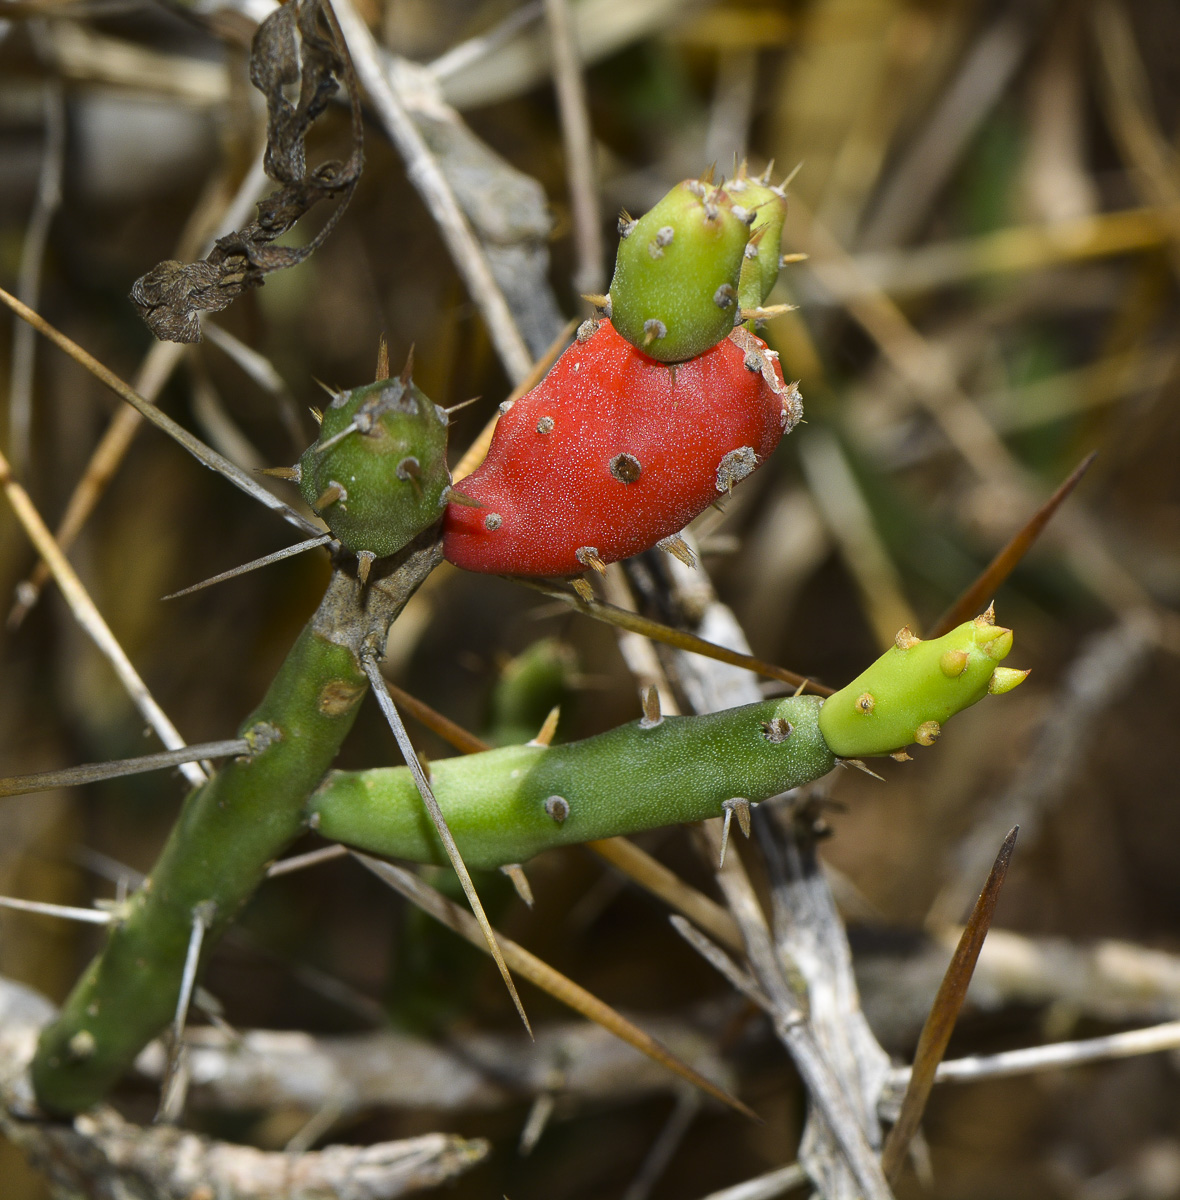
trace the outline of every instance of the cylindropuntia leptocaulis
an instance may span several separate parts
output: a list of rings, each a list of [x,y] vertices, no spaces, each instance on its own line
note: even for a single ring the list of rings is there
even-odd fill
[[[192,793],[147,883],[123,905],[102,950],[41,1038],[31,1072],[38,1101],[52,1112],[76,1113],[100,1099],[175,1011],[185,959],[199,920],[205,953],[261,881],[271,860],[309,826],[351,844],[425,861],[440,861],[439,843],[406,768],[326,775],[368,684],[387,626],[442,555],[436,523],[446,502],[445,416],[410,383],[408,372],[341,396],[326,413],[320,438],[297,469],[305,496],[329,518],[335,536],[362,561],[362,581],[374,559],[389,559],[366,589],[340,568],[260,706],[242,728],[253,749]],[[439,803],[472,865],[515,864],[550,846],[720,814],[736,794],[752,802],[819,778],[842,758],[900,751],[913,741],[929,744],[946,718],[984,696],[1014,688],[1026,674],[997,666],[1012,644],[1010,631],[996,627],[990,612],[940,639],[924,643],[903,631],[896,647],[826,703],[804,695],[703,717],[645,719],[571,746],[518,745],[432,765]],[[707,467],[705,486],[696,476],[686,493],[659,486],[618,519],[643,530],[610,546],[611,558],[638,551],[684,523],[703,491],[711,498],[753,466],[799,416],[797,393],[785,388],[772,356],[747,330],[724,332],[697,359],[671,368],[629,347],[605,321],[578,345],[608,345],[621,371],[648,371],[664,390],[717,373],[717,421],[698,408],[701,441],[692,460]],[[677,447],[661,447],[654,426],[642,455],[610,440],[644,422],[642,386],[624,407],[582,405],[582,421],[597,412],[601,428],[586,428],[611,451],[605,465],[622,496],[652,474],[653,453],[666,452],[675,473]],[[588,563],[576,544],[487,569],[524,573],[579,570]],[[538,438],[557,433],[523,403],[514,423]],[[570,498],[593,500],[606,484],[574,481]],[[585,376],[576,352],[550,385]],[[729,402],[733,393],[748,397],[748,407]],[[538,531],[528,552],[545,549]],[[522,528],[534,518],[519,508]],[[617,378],[601,385],[618,392]]]

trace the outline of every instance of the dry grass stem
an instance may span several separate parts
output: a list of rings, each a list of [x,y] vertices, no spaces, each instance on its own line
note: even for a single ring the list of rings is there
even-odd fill
[[[183,748],[185,744],[178,731],[151,695],[102,616],[75,571],[60,549],[25,490],[12,478],[7,459],[0,452],[0,482],[17,518],[35,548],[48,565],[74,617],[112,667],[121,684],[138,710],[168,749],[177,750]],[[203,783],[207,775],[196,762],[185,762],[180,768],[193,786]],[[8,296],[0,288],[0,299]]]

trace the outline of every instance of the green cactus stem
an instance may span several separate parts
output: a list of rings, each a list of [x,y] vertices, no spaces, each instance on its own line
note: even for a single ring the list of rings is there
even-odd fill
[[[82,1111],[99,1100],[132,1064],[139,1051],[174,1015],[194,914],[209,918],[203,945],[205,955],[256,889],[271,862],[306,826],[306,798],[328,769],[352,723],[368,684],[358,660],[363,639],[390,623],[442,555],[433,530],[389,563],[365,590],[352,575],[336,570],[322,603],[288,655],[261,704],[244,722],[240,732],[254,746],[251,753],[230,763],[190,796],[149,878],[118,912],[104,947],[78,982],[57,1019],[43,1031],[31,1071],[38,1103],[48,1112],[65,1114]]]
[[[992,608],[940,638],[923,642],[905,627],[897,634],[895,645],[852,682],[825,701],[819,715],[819,728],[834,754],[849,758],[902,753],[909,744],[933,745],[945,720],[990,694],[1002,694],[1017,686],[1029,672],[998,666],[1012,648],[1013,631],[996,625]]]
[[[450,476],[445,462],[448,416],[409,380],[409,363],[400,378],[383,380],[336,395],[324,413],[319,438],[301,457],[297,470],[302,496],[326,522],[344,547],[370,560],[394,554],[441,516],[449,493]]]
[[[753,213],[753,222],[750,228],[750,239],[745,250],[738,289],[740,309],[747,310],[757,308],[764,304],[774,286],[780,270],[782,232],[787,212],[787,197],[782,187],[769,184],[769,173],[759,178],[749,178],[744,162],[735,178],[723,184],[724,190],[738,208]]]
[[[528,741],[536,737],[553,708],[566,705],[573,693],[571,681],[577,670],[576,657],[571,647],[554,638],[542,638],[506,663],[492,693],[486,738],[494,746],[510,745]]]
[[[729,196],[720,188],[695,179],[676,184],[643,218],[620,221],[621,238],[609,294],[608,313],[617,332],[652,358],[667,362],[687,360],[705,352],[731,332],[738,313],[738,288],[753,212],[739,214]]]
[[[432,787],[466,863],[475,868],[520,863],[549,848],[721,815],[725,801],[738,796],[757,802],[825,775],[837,762],[818,729],[819,699],[811,695],[759,703],[703,716],[644,719],[581,741],[557,746],[517,745],[431,763]],[[324,836],[386,856],[443,864],[446,859],[405,767],[331,773],[310,799],[311,820]]]

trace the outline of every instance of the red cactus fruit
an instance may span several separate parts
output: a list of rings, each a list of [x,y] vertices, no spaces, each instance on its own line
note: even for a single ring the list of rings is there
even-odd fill
[[[759,338],[740,328],[698,357],[673,365],[654,360],[623,339],[607,320],[585,322],[574,342],[540,383],[500,418],[485,462],[454,489],[469,501],[449,502],[445,520],[445,556],[455,565],[478,572],[521,575],[570,575],[642,552],[676,533],[765,459],[802,414],[797,386],[785,384],[775,356]]]

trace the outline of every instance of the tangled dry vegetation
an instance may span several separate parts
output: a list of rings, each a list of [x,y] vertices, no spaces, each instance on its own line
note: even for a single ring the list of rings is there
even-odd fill
[[[1166,1199],[1180,1196],[1180,870],[1173,740],[1180,689],[1180,438],[1176,276],[1180,265],[1180,11],[1163,0],[946,0],[723,0],[333,0],[362,103],[316,96],[302,125],[271,129],[270,180],[261,167],[267,115],[249,74],[251,39],[269,0],[1,0],[0,32],[0,283],[245,471],[292,461],[313,438],[318,386],[369,381],[382,335],[396,364],[414,345],[416,382],[442,406],[481,397],[454,418],[452,463],[603,283],[619,208],[637,213],[706,163],[796,166],[776,301],[799,306],[764,330],[805,397],[806,421],[761,471],[693,528],[701,571],[645,554],[604,576],[603,598],[838,687],[906,626],[928,630],[1092,450],[1099,457],[995,595],[1033,677],[1005,703],[984,703],[880,780],[850,770],[757,811],[754,834],[715,876],[716,831],[665,830],[636,839],[667,871],[623,848],[554,850],[529,865],[532,909],[495,873],[476,880],[496,927],[661,1039],[678,1057],[758,1113],[758,1123],[707,1097],[525,983],[521,992],[538,1036],[529,1043],[490,962],[350,860],[321,862],[267,883],[212,960],[165,1122],[152,1124],[168,1051],[154,1043],[112,1103],[70,1126],[31,1122],[15,1097],[34,1034],[96,948],[96,924],[19,911],[0,914],[0,1059],[8,1088],[0,1171],[4,1200],[60,1195],[161,1197],[392,1197],[449,1180],[451,1196],[764,1199],[813,1185],[824,1197],[889,1194],[873,1151],[898,1113],[922,1027],[966,917],[1011,826],[1021,833],[968,997],[915,1140],[884,1155],[897,1195]],[[0,444],[11,467],[0,525],[0,596],[13,613],[0,637],[0,775],[129,757],[158,747],[118,676],[78,623],[85,599],[44,581],[17,511],[55,525],[82,583],[161,708],[190,743],[229,737],[262,692],[328,578],[318,551],[166,604],[160,596],[286,545],[283,524],[194,463],[78,365],[15,318],[0,322]],[[526,740],[560,701],[559,739],[577,738],[639,716],[639,689],[657,685],[667,708],[702,711],[755,698],[780,685],[602,624],[518,583],[438,570],[394,625],[383,666],[400,688],[485,740]],[[0,895],[101,912],[154,859],[186,788],[167,772],[2,800]],[[390,761],[389,732],[369,705],[345,747],[343,766]],[[426,759],[454,753],[434,718],[411,729]],[[281,68],[268,77],[253,57],[260,92],[293,98]],[[240,233],[199,265],[217,235]]]

